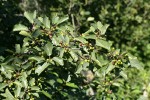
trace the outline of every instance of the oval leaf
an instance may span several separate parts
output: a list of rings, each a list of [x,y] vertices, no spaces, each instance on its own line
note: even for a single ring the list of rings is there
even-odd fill
[[[50,21],[48,17],[46,15],[43,20],[43,23],[46,28],[50,28]]]
[[[53,60],[62,66],[64,65],[63,59],[59,57],[53,57]]]
[[[20,31],[19,34],[24,36],[32,38],[30,37],[32,37],[31,34],[25,31]]]
[[[28,27],[25,26],[21,24],[17,24],[16,26],[15,24],[13,31],[28,31]]]
[[[110,50],[110,48],[112,44],[113,43],[109,43],[108,41],[100,39],[97,39],[96,41],[96,45],[104,48],[108,50]]]
[[[66,82],[66,86],[74,88],[78,88],[78,86],[73,83],[68,82],[67,84]]]
[[[36,18],[36,11],[32,12],[34,13],[29,12],[25,12],[24,15],[29,21],[31,23],[33,23],[35,18]]]
[[[9,100],[15,100],[15,98],[14,97],[8,89],[6,89],[5,94],[6,94],[6,98]]]
[[[0,83],[0,90],[1,90],[7,86],[9,85],[6,83]]]
[[[52,43],[49,42],[45,45],[44,50],[49,57],[52,53],[53,46]]]
[[[72,50],[69,52],[74,61],[77,61],[78,59],[78,55],[74,52]]]
[[[45,62],[42,66],[38,66],[35,71],[35,74],[36,72],[39,76],[49,65],[49,63]]]

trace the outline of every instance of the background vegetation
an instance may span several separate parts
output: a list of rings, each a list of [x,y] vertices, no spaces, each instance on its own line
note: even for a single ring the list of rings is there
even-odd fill
[[[47,98],[56,99],[95,99],[93,98],[102,99],[123,99],[128,100],[133,99],[146,100],[150,99],[150,73],[150,38],[150,22],[150,1],[148,0],[76,0],[7,0],[0,0],[0,56],[1,72],[0,81],[1,79],[0,88],[1,98],[3,99],[9,95],[8,97],[21,99],[31,98],[49,99]],[[71,49],[75,47],[80,48],[81,43],[85,44],[84,38],[91,44],[91,47],[96,47],[99,51],[95,51],[97,60],[107,62],[100,66],[94,59],[89,61],[87,67],[77,74],[76,73],[78,65],[82,60],[77,57],[70,60],[71,55],[76,54],[68,52],[69,54],[66,53],[62,56],[63,60],[68,59],[63,65],[55,60],[58,55],[58,51],[61,51],[54,42],[50,41],[54,44],[49,44],[49,33],[47,37],[46,34],[47,30],[58,34],[58,39],[60,35],[59,33],[65,30],[64,34],[68,37],[71,42],[76,36],[81,38],[77,40],[76,46],[75,44],[71,44]],[[41,74],[35,70],[32,73],[32,67],[39,68],[36,66],[50,66],[43,62],[47,61],[49,55],[54,61],[51,67],[52,69],[47,68],[47,72],[43,72],[40,76],[35,73]],[[104,31],[107,29],[106,33],[99,36],[102,39],[98,45],[95,39],[85,37],[81,40],[82,34],[89,34],[97,37],[97,32],[99,35],[99,31]],[[120,65],[118,68],[111,68],[114,70],[109,70],[108,75],[101,76],[102,72],[108,72],[105,68],[113,62]],[[82,55],[87,54],[92,58],[92,51],[90,45],[86,45],[87,51],[81,50]],[[23,81],[26,80],[25,83],[28,83],[31,90],[29,94],[25,96],[19,97],[19,93],[24,93],[28,90]],[[43,33],[44,36],[38,35],[32,35],[32,39],[29,35],[18,35],[19,31],[26,31],[31,34]],[[52,55],[48,53],[45,49],[47,45],[53,45],[55,49],[53,51]],[[91,82],[85,82],[87,77],[84,73],[92,73],[94,80]],[[20,55],[20,53],[28,53],[23,49],[32,47],[31,54],[24,55]],[[74,33],[75,37],[65,34],[67,30]],[[32,57],[44,55],[44,61],[42,57],[38,59]],[[19,67],[24,65],[31,66],[24,69]],[[104,25],[105,28],[99,28],[100,22]],[[39,78],[42,79],[36,84],[34,80]],[[36,18],[32,14],[36,9]],[[46,22],[50,22],[52,26],[47,26]],[[93,61],[96,64],[92,67],[90,65]],[[55,19],[56,15],[60,17],[60,20]],[[67,81],[68,77],[71,77],[71,81]],[[78,62],[73,62],[76,58]],[[124,64],[120,64],[119,59]],[[31,70],[31,74],[26,73]],[[17,78],[17,73],[21,73]],[[33,86],[39,86],[37,87],[32,89]],[[28,42],[29,46],[24,44]],[[25,63],[26,60],[31,63]],[[17,84],[24,84],[24,85],[20,86]],[[122,70],[123,74],[119,75]],[[37,37],[37,41],[33,39]],[[45,53],[41,53],[43,49]],[[133,62],[130,58],[134,58]],[[137,58],[141,63],[138,63]],[[14,66],[20,69],[13,68]],[[45,23],[42,18],[46,20]],[[22,26],[15,26],[16,24]],[[117,51],[119,54],[115,55]],[[131,56],[131,54],[138,58]],[[107,24],[110,26],[107,28]],[[120,55],[124,58],[120,58]],[[94,71],[98,69],[98,72]],[[13,92],[15,91],[21,91],[19,92]],[[11,70],[9,73],[8,69]],[[39,83],[42,84],[40,87]],[[23,65],[18,65],[23,63]],[[96,67],[101,66],[101,68]],[[35,83],[34,85],[30,83]],[[42,32],[46,30],[46,32]],[[86,61],[90,59],[86,59]],[[41,41],[43,42],[36,42]]]

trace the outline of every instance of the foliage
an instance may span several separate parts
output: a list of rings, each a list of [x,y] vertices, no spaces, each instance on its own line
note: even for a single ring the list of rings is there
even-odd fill
[[[149,65],[150,66],[149,60],[150,54],[149,25],[150,27],[149,20],[150,0],[81,0],[1,0],[0,3],[0,49],[0,63],[5,69],[9,69],[6,66],[10,65],[14,67],[20,66],[20,69],[15,70],[15,72],[11,72],[12,76],[12,79],[5,78],[5,74],[1,72],[2,87],[4,87],[1,93],[7,92],[9,95],[8,89],[14,97],[15,93],[10,88],[6,89],[7,85],[2,83],[4,78],[6,81],[15,79],[12,75],[17,72],[22,73],[30,70],[31,65],[37,68],[37,65],[42,66],[46,69],[37,69],[35,75],[35,70],[28,76],[27,80],[29,81],[31,76],[35,78],[36,80],[40,77],[45,77],[45,73],[47,75],[45,80],[48,79],[54,79],[57,84],[53,85],[53,89],[48,88],[48,93],[52,94],[52,99],[54,94],[61,97],[65,99],[70,95],[76,97],[90,98],[89,96],[85,96],[86,91],[94,91],[94,98],[96,94],[98,99],[101,99],[102,95],[108,99],[109,97],[102,89],[97,86],[103,85],[103,81],[106,78],[111,81],[117,79],[118,84],[107,85],[107,90],[112,90],[114,96],[112,97],[117,97],[117,99],[123,98],[128,100],[132,99],[147,100],[150,93]],[[53,32],[59,35],[61,31],[64,35],[69,37],[69,47],[70,45],[70,41],[77,41],[75,46],[81,49],[82,54],[86,54],[91,55],[88,57],[92,57],[92,52],[95,52],[96,58],[97,60],[92,60],[95,64],[88,62],[87,69],[83,69],[82,72],[80,68],[78,73],[75,73],[80,65],[79,61],[80,55],[75,55],[78,54],[78,50],[74,50],[70,52],[67,49],[65,53],[62,53],[64,49],[60,50],[46,35],[47,31]],[[112,66],[107,70],[108,74],[104,77],[104,76],[99,76],[99,73],[102,73],[106,67],[111,62],[115,62],[119,60],[117,56],[110,57],[116,53],[113,52],[120,52],[119,55],[124,55],[122,56],[129,59],[125,60],[131,62],[121,65],[130,67],[130,64],[134,67],[138,69],[133,68],[125,69],[124,73],[120,73],[120,67],[118,68]],[[54,63],[51,72],[56,72],[59,76],[55,75],[51,78],[52,77],[47,77],[49,73],[45,72],[51,65],[44,64],[48,58],[47,56],[50,56]],[[69,81],[80,87],[73,89],[67,86],[60,83],[55,80],[58,78],[67,80],[69,76],[72,79]],[[28,65],[30,67],[21,72],[22,68],[21,65],[14,64],[14,62],[23,62],[28,61],[25,63],[21,63],[24,65],[28,64],[32,59],[35,64]],[[97,48],[100,47],[102,48],[97,49],[101,51],[89,50],[91,45],[84,45],[80,47],[80,43],[85,43],[87,40],[93,46]],[[60,18],[64,17],[64,22],[61,20],[54,22],[53,23],[54,15],[58,14]],[[92,82],[88,83],[87,77],[91,72],[95,78]],[[133,55],[136,56],[142,63],[144,70],[136,70],[141,69],[136,58],[131,56]],[[45,98],[45,96],[50,97],[47,93],[43,92],[38,92],[41,98]],[[101,30],[100,41],[94,38],[98,36],[94,33],[99,33],[96,29]],[[98,21],[109,24],[109,29],[107,25],[102,25],[104,29],[96,27],[102,24]],[[46,82],[38,82],[44,85],[42,88],[40,86],[40,91],[47,86]],[[26,12],[23,16],[22,12],[26,11],[33,11],[36,10],[35,14],[29,13]],[[73,62],[66,65],[66,59],[73,59]],[[60,68],[60,65],[62,70],[55,69],[55,62]],[[98,61],[106,62],[102,67],[97,67],[101,65]],[[25,46],[28,42],[31,53],[28,54],[28,47]],[[126,52],[131,53],[130,57],[125,57]],[[67,34],[68,30],[76,36],[72,38],[72,34]],[[58,59],[55,57],[61,57],[60,63],[57,63]],[[81,35],[82,33],[86,34],[86,32],[92,36]],[[12,28],[17,23],[21,23],[16,25],[13,33]],[[22,43],[23,36],[30,39],[24,39],[22,46]],[[32,15],[42,15],[42,17],[36,17]],[[81,47],[86,47],[88,51],[86,51]],[[111,43],[113,47],[118,48],[115,50],[111,47]],[[67,70],[66,68],[61,66],[62,64],[65,64],[63,66],[67,66]],[[17,54],[14,51],[15,47],[19,49],[16,49]],[[20,78],[16,80],[22,83]],[[21,91],[25,91],[23,87],[21,87]],[[39,59],[38,60],[33,56],[39,57]],[[19,30],[20,35],[16,34]],[[51,48],[46,48],[50,46],[54,46]],[[43,54],[44,59],[40,57]],[[98,70],[92,68],[95,66]],[[54,23],[59,25],[53,26]],[[27,51],[23,51],[25,47]],[[13,87],[17,86],[13,83]],[[35,37],[39,38],[36,41]],[[18,53],[22,56],[17,56]],[[54,38],[53,35],[49,37]],[[39,77],[37,75],[39,70]],[[23,17],[24,15],[28,20]],[[22,53],[19,52],[20,48]],[[65,17],[66,14],[69,17]],[[111,39],[111,42],[107,41]],[[115,74],[117,76],[112,76]],[[51,18],[49,21],[49,17]],[[13,44],[17,44],[16,46]],[[13,55],[9,55],[12,53]],[[117,75],[119,74],[123,76]],[[82,85],[79,83],[83,83]],[[49,41],[50,43],[46,42]],[[80,60],[84,61],[83,59]]]
[[[13,31],[19,31],[19,34],[24,36],[23,45],[17,44],[15,46],[15,52],[11,50],[12,55],[2,59],[0,71],[1,73],[0,77],[1,81],[0,86],[1,94],[0,98],[2,99],[6,98],[7,99],[42,99],[95,99],[93,98],[102,99],[117,99],[115,98],[122,99],[126,96],[124,89],[126,88],[126,83],[128,83],[128,73],[127,75],[129,69],[135,69],[143,70],[143,68],[138,61],[137,58],[124,52],[122,54],[119,49],[115,50],[111,47],[112,43],[111,41],[106,40],[105,35],[104,37],[108,25],[104,25],[100,22],[92,23],[90,28],[86,32],[82,33],[75,32],[75,28],[67,21],[69,17],[65,16],[59,17],[54,15],[50,20],[47,16],[37,17],[36,10],[34,13],[26,12],[23,14],[30,23],[30,25],[28,26],[21,24],[15,25]],[[139,95],[142,92],[138,92]]]

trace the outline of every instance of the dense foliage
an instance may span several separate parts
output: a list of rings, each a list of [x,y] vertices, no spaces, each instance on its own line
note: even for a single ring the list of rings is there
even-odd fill
[[[149,60],[150,54],[149,26],[150,14],[149,16],[150,4],[149,0],[107,0],[42,0],[1,0],[0,3],[0,27],[0,66],[1,64],[0,73],[0,89],[1,99],[12,99],[16,98],[21,99],[38,99],[94,99],[123,99],[127,100],[134,99],[145,100],[150,98],[150,79],[149,68],[150,64]],[[142,65],[138,62],[137,58],[141,61]],[[131,55],[137,56],[135,58]],[[116,49],[112,48],[113,45]],[[25,12],[23,16],[23,12]]]

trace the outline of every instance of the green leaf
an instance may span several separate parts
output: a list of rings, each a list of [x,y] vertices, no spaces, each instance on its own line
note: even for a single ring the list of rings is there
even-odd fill
[[[88,16],[87,21],[94,21],[94,17],[89,17]]]
[[[20,86],[17,86],[16,90],[13,92],[15,92],[15,96],[18,97],[20,96],[21,88]]]
[[[38,66],[35,71],[35,74],[36,72],[39,76],[50,64],[46,62],[41,66]]]
[[[87,39],[96,39],[96,35],[88,35],[83,38]]]
[[[70,39],[69,41],[69,36],[67,35],[65,35],[64,38],[66,44],[70,44],[69,43]]]
[[[69,52],[74,61],[77,61],[78,60],[78,56],[74,51],[70,50],[70,52]]]
[[[34,60],[39,62],[39,63],[44,61],[45,59],[42,57],[38,56],[35,56],[27,58],[30,60]]]
[[[17,44],[15,45],[16,53],[21,53],[21,49],[20,44]]]
[[[102,65],[100,61],[96,58],[95,53],[97,51],[93,51],[91,54],[91,58],[98,66],[102,67]]]
[[[83,69],[83,67],[81,63],[83,63],[83,60],[78,66],[76,72],[78,75]]]
[[[30,67],[31,66],[33,65],[29,63],[28,63],[24,65],[22,65],[23,70],[24,69],[26,69]]]
[[[120,74],[126,81],[128,79],[127,74],[123,71],[121,71]]]
[[[58,83],[62,84],[63,83],[62,79],[58,78],[57,81]]]
[[[22,85],[25,89],[26,88],[28,87],[28,83],[26,78],[24,77],[23,76],[21,80],[22,81]]]
[[[98,66],[102,67],[102,65],[100,61],[96,59],[94,60],[95,62]]]
[[[3,80],[3,78],[0,74],[0,82],[4,81]]]
[[[49,42],[44,46],[44,50],[49,57],[52,53],[53,48],[53,44]]]
[[[71,81],[71,75],[68,75],[68,77],[66,81],[67,82]]]
[[[6,83],[0,83],[0,91],[6,87],[7,86],[9,85]]]
[[[101,22],[99,20],[97,23],[97,27],[100,31],[103,26]]]
[[[46,15],[43,20],[43,23],[46,28],[50,28],[50,21],[48,17]]]
[[[35,84],[35,78],[32,78],[29,82],[30,86],[34,86]]]
[[[111,61],[105,72],[105,74],[107,74],[111,71],[117,66],[111,64],[113,63]]]
[[[25,31],[20,31],[19,34],[24,36],[32,38],[30,37],[32,37],[31,34]]]
[[[109,26],[107,23],[106,25],[104,25],[101,29],[101,34],[104,35],[105,34],[107,29]]]
[[[29,22],[33,24],[34,20],[36,17],[36,11],[32,12],[34,13],[29,12],[25,12],[24,15],[29,21]]]
[[[31,95],[32,95],[39,98],[39,93],[31,93]]]
[[[62,19],[61,17],[57,23],[57,25],[62,23],[68,20],[70,18],[66,17],[62,17]]]
[[[129,59],[131,66],[137,68],[139,70],[143,70],[143,68],[139,61],[138,61],[137,57],[135,57],[129,54]]]
[[[53,57],[53,60],[62,66],[64,65],[63,59],[59,57]]]
[[[52,41],[53,44],[57,46],[59,45],[59,42],[56,36],[53,36]]]
[[[121,84],[116,82],[113,82],[112,85],[119,87],[121,86]]]
[[[47,92],[43,90],[41,92],[47,97],[50,99],[52,99],[52,95]]]
[[[74,38],[74,40],[78,41],[84,44],[88,42],[82,37],[76,37],[78,38]]]
[[[52,86],[54,86],[55,82],[55,80],[54,79],[50,79],[50,80],[46,82]]]
[[[8,87],[5,92],[6,96],[7,99],[10,100],[15,100],[15,98],[14,97],[8,89]]]
[[[41,33],[42,32],[38,29],[34,31],[32,35],[34,38],[37,38]]]
[[[97,28],[101,31],[101,35],[104,35],[106,31],[109,26],[108,24],[104,25],[103,26],[101,22],[97,22]]]
[[[59,20],[59,17],[55,15],[55,16],[52,17],[52,22],[53,24],[57,24]]]
[[[28,31],[28,27],[25,26],[21,24],[17,24],[16,26],[15,24],[13,31]]]
[[[104,48],[108,50],[110,50],[110,48],[112,44],[112,43],[105,41],[107,40],[97,39],[96,41],[96,45]]]
[[[12,82],[18,86],[22,87],[22,84],[19,82],[21,81],[15,80],[15,82]]]
[[[7,77],[8,79],[12,79],[10,78],[12,77],[11,70],[8,70],[6,69],[2,66],[1,65],[1,69],[0,69],[2,74],[4,74],[6,78]]]
[[[74,88],[78,88],[78,86],[73,83],[68,82],[67,81],[66,86]]]
[[[39,91],[41,89],[37,86],[33,86],[32,85],[31,90],[34,90]]]
[[[58,48],[59,52],[59,57],[61,57],[62,58],[64,54],[65,50],[64,48]]]

